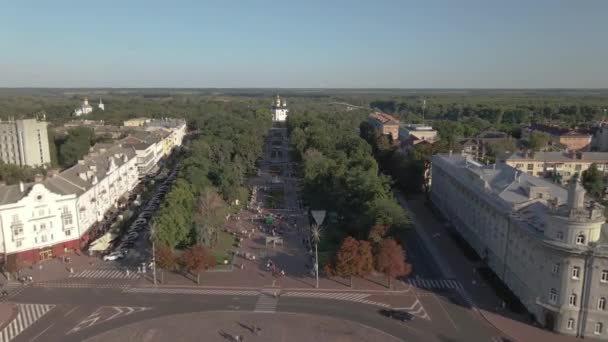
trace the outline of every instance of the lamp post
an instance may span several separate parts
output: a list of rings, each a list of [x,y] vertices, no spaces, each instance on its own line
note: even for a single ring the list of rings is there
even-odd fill
[[[326,211],[322,210],[312,211],[311,212],[314,222],[311,228],[311,232],[312,238],[315,244],[315,266],[316,284],[316,288],[320,287],[319,286],[319,276],[318,253],[318,244],[320,240],[321,236],[321,226],[323,222],[325,217]]]

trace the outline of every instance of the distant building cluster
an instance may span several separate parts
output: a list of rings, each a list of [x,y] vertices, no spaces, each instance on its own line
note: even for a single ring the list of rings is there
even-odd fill
[[[87,115],[93,112],[93,108],[89,103],[87,98],[85,98],[80,106],[74,110],[74,116],[78,116],[76,117]],[[100,110],[104,111],[105,110],[105,106],[102,101],[101,98],[97,106]]]
[[[379,132],[383,135],[389,136],[393,142],[398,143],[399,139],[400,121],[392,116],[388,114],[380,112],[376,112],[369,115],[368,122]]]
[[[154,172],[162,159],[170,154],[173,149],[181,145],[186,132],[186,123],[183,119],[148,120],[147,126],[139,128],[127,137],[113,143],[96,144],[76,165],[60,172],[50,172],[46,179],[41,176],[36,177],[35,182],[10,185],[0,184],[0,256],[4,258],[15,253],[20,260],[35,261],[49,258],[77,248],[89,239],[89,231],[92,226],[101,221],[106,213],[128,197],[141,178]]]
[[[553,143],[557,143],[563,146],[567,151],[590,151],[592,140],[592,135],[587,132],[583,131],[559,127],[560,126],[551,125],[533,124],[523,128],[521,136],[523,140],[528,140],[531,134],[535,132],[549,135]]]
[[[47,165],[51,163],[49,148],[49,142],[47,132],[47,122],[34,119],[17,120],[0,121],[0,161],[9,164],[13,164],[21,166],[30,166],[35,167]]]
[[[450,223],[450,227],[467,241],[490,268],[509,288],[536,319],[551,330],[574,336],[608,339],[606,328],[608,321],[608,233],[603,206],[586,198],[584,189],[577,180],[570,182],[567,190],[557,184],[532,176],[506,164],[482,165],[465,156],[455,155],[435,155],[432,160],[433,183],[430,196],[434,205]]]

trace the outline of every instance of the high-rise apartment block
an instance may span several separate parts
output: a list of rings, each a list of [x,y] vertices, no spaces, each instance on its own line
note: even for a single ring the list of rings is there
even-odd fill
[[[47,122],[34,119],[26,119],[22,120],[13,120],[0,122],[0,161],[9,164],[13,164],[23,166],[43,166],[51,163],[49,148],[49,144],[47,132]]]

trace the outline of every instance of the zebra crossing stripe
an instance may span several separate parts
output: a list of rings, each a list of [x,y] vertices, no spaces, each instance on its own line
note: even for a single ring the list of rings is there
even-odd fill
[[[18,314],[0,333],[0,342],[9,342],[52,309],[54,308],[54,305],[40,304],[18,304]]]

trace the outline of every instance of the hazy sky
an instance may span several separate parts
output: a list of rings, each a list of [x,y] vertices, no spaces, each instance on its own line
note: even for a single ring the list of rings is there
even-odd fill
[[[188,1],[124,0],[116,1],[0,0],[0,87],[7,87],[401,87],[405,88],[514,87],[608,87],[608,0],[430,0],[421,1],[393,0],[297,0],[269,1],[247,0]]]

